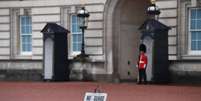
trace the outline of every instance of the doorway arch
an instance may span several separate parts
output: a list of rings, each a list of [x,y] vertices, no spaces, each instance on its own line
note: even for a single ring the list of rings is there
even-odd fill
[[[107,0],[105,7],[105,15],[104,13],[105,25],[104,27],[105,31],[105,49],[107,73],[113,75],[113,79],[128,80],[136,80],[137,78],[137,68],[135,67],[138,55],[138,47],[140,40],[140,34],[138,30],[139,27],[143,22],[146,18],[146,9],[149,4],[149,0]]]

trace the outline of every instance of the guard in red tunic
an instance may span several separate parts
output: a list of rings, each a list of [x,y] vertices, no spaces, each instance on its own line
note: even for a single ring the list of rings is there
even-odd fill
[[[146,72],[147,62],[148,64],[146,53],[145,55],[146,49],[146,48],[144,44],[142,45],[144,45],[144,49],[140,49],[140,54],[137,67],[138,67],[139,73],[139,79],[138,83],[141,84],[142,83],[142,79],[146,85],[147,81]]]

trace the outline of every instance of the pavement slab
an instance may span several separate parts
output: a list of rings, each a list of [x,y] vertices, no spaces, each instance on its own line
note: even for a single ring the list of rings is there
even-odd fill
[[[88,92],[94,92],[95,88],[99,87],[100,91],[108,94],[107,99],[107,101],[201,101],[201,86],[185,85],[138,85],[135,83],[107,83],[87,82],[0,82],[0,101],[83,101],[85,93]]]

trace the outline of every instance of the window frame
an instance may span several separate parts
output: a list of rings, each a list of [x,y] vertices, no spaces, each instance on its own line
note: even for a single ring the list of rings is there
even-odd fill
[[[21,17],[26,16],[30,17],[30,20],[32,20],[32,18],[30,15],[20,15],[19,18],[19,32],[20,46],[20,54],[23,55],[32,55],[32,49],[33,51],[32,42],[32,21],[31,21],[30,25],[31,23],[31,30],[30,34],[24,35],[22,35],[22,28],[21,19],[22,21]],[[22,48],[23,43],[22,40],[22,36],[31,36],[31,41],[30,39],[31,43],[30,41],[31,45],[31,51],[23,51],[23,46]]]
[[[191,55],[201,55],[201,50],[192,50],[191,45],[192,47],[192,39],[191,41],[192,36],[192,32],[195,31],[195,32],[200,31],[201,33],[201,29],[193,29],[192,31],[191,26],[191,13],[193,9],[201,9],[201,7],[190,7],[188,10],[188,37],[189,35],[188,42],[188,47],[189,45],[188,50],[188,54]]]
[[[70,40],[72,41],[70,42],[70,52],[72,56],[75,56],[81,53],[81,50],[80,51],[74,51],[73,48],[75,46],[73,44],[74,42],[73,42],[73,36],[75,34],[81,35],[81,43],[80,44],[82,44],[82,31],[78,32],[75,33],[73,32],[73,27],[72,27],[73,26],[73,20],[72,19],[73,19],[73,16],[76,16],[77,17],[76,14],[72,14],[70,15],[70,29],[71,29],[71,33],[70,33],[71,35],[70,35]],[[79,25],[78,23],[77,25]],[[80,49],[81,49],[81,48]]]

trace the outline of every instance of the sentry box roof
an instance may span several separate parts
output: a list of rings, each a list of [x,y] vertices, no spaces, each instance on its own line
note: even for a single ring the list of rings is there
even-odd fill
[[[69,33],[69,31],[61,26],[56,24],[57,23],[47,23],[45,27],[43,28],[41,32],[44,34],[53,34],[53,33],[55,34],[58,33],[56,34],[61,33]]]
[[[154,19],[149,19],[145,20],[143,24],[140,26],[139,30],[149,32],[154,32],[152,33],[159,31],[166,31],[170,29],[170,27],[169,27]]]

